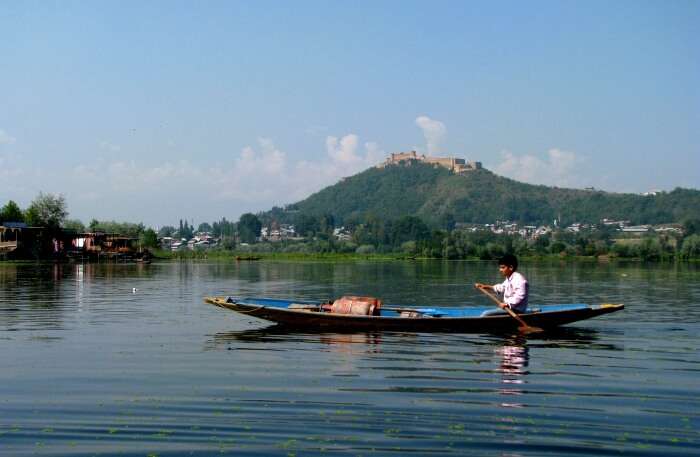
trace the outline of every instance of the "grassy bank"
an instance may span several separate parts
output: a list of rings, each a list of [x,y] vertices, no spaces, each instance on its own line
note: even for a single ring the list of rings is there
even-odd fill
[[[328,253],[285,253],[277,252],[257,253],[213,250],[207,251],[179,251],[175,252],[163,251],[158,250],[154,252],[154,257],[158,259],[187,260],[211,260],[234,261],[280,260],[300,261],[311,260],[336,261],[375,260],[407,260],[412,258],[408,256],[394,253],[386,254]]]

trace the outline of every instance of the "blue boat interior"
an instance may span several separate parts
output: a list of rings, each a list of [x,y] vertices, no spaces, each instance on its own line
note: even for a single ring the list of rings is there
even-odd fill
[[[486,311],[493,310],[495,306],[483,307],[446,307],[426,308],[398,305],[387,305],[381,311],[381,315],[386,317],[399,316],[402,311],[415,311],[427,317],[448,317],[452,318],[463,317],[480,317]],[[290,307],[290,305],[302,305],[319,306],[326,302],[320,301],[298,300],[290,300],[263,298],[239,298],[227,297],[227,302],[256,306],[281,308],[285,309]],[[528,308],[528,313],[537,313],[556,312],[574,310],[589,308],[588,304],[557,304],[553,305],[532,306]]]

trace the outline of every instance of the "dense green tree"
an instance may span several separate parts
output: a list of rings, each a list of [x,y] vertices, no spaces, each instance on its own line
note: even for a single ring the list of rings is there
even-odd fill
[[[548,234],[537,237],[533,242],[532,245],[533,250],[538,254],[546,254],[551,242],[551,236]]]
[[[700,259],[700,234],[692,234],[684,239],[681,247],[680,254],[682,258],[687,259]]]
[[[685,220],[684,219],[683,224],[684,236],[690,236],[696,234],[700,234],[700,218],[689,218]]]
[[[320,230],[320,226],[319,219],[311,215],[307,214],[300,214],[295,217],[294,224],[296,232],[300,235],[306,237],[312,237]]]
[[[639,257],[643,260],[649,261],[652,260],[658,260],[662,258],[663,252],[661,245],[657,238],[645,237],[642,241],[637,248]]]
[[[187,220],[180,219],[179,224],[179,228],[177,232],[177,237],[182,238],[189,240],[194,236],[194,227],[188,224]]]
[[[428,227],[420,218],[413,216],[404,216],[396,221],[391,228],[391,241],[394,246],[398,246],[407,241],[412,241],[421,242],[427,240],[430,236],[430,231]]]
[[[233,250],[236,248],[236,244],[235,239],[233,236],[225,236],[221,239],[220,243],[220,247],[225,250]]]
[[[366,255],[375,253],[376,249],[374,245],[369,244],[365,244],[358,247],[357,246],[356,253],[359,254]]]
[[[137,224],[133,223],[112,221],[98,221],[93,219],[90,223],[89,227],[92,232],[100,232],[112,234],[116,234],[133,238],[139,238],[146,228],[142,223]]]
[[[7,222],[24,222],[24,215],[18,205],[13,201],[9,200],[7,204],[0,209],[0,223]]]
[[[627,258],[635,256],[635,250],[630,244],[618,242],[611,246],[610,252],[615,255],[622,258]]]
[[[326,234],[331,234],[335,226],[335,220],[332,215],[327,213],[323,215],[319,218],[319,231]]]
[[[85,232],[86,229],[82,221],[75,219],[68,219],[64,221],[63,226],[64,229],[71,230],[80,233]]]
[[[248,243],[255,243],[257,237],[259,237],[262,226],[262,224],[257,216],[251,213],[245,213],[240,218],[238,224],[238,231],[241,242]]]
[[[206,232],[210,233],[213,232],[213,228],[212,227],[209,223],[205,222],[201,223],[200,223],[197,229],[197,232]]]
[[[25,219],[28,225],[35,226],[46,227],[53,230],[59,229],[64,221],[68,213],[64,196],[59,194],[57,195],[40,192],[38,196],[31,202],[25,213]]]
[[[455,230],[456,222],[454,214],[450,213],[442,213],[439,218],[439,228],[449,231]]]
[[[142,247],[149,248],[158,248],[158,236],[156,232],[151,228],[147,228],[141,233],[139,237],[139,241]]]
[[[213,236],[224,238],[234,238],[236,231],[235,223],[227,220],[224,216],[220,221],[214,222],[212,225],[212,232]]]
[[[175,234],[176,230],[174,226],[165,225],[160,228],[158,232],[158,237],[162,238],[165,237],[171,237]]]

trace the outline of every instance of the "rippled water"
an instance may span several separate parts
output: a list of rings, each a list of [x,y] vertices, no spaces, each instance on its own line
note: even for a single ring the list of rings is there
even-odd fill
[[[523,337],[515,335],[380,333],[291,333],[264,322],[203,304],[202,296],[227,294],[324,299],[348,293],[381,296],[387,303],[430,306],[488,303],[469,286],[475,281],[496,281],[495,264],[458,262],[244,263],[155,263],[148,265],[0,264],[0,456],[33,455],[281,455],[492,455],[496,456],[585,455],[700,456],[700,386],[700,268],[696,265],[536,264],[521,268],[532,284],[531,303],[623,302],[625,311],[572,325],[552,333]]]

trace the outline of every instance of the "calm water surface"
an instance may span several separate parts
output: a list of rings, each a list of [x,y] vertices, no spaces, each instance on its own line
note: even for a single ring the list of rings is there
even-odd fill
[[[316,299],[349,294],[377,295],[392,304],[432,306],[489,303],[468,286],[475,281],[496,281],[495,264],[462,262],[252,263],[155,263],[148,265],[0,264],[0,456],[89,456],[94,455],[159,456],[192,455],[366,456],[385,455],[447,456],[454,455],[525,456],[559,455],[700,456],[700,268],[696,265],[539,264],[522,266],[532,285],[531,304],[625,302],[626,311],[572,325],[556,332],[524,338],[517,335],[389,333],[290,333],[264,322],[203,304],[203,295],[249,295]]]

